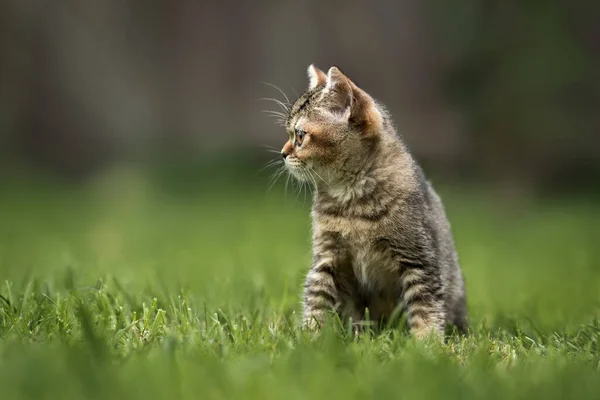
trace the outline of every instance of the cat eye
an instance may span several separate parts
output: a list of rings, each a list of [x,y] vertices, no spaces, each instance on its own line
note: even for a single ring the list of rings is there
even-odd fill
[[[302,145],[303,139],[306,132],[298,129],[297,131],[296,129],[296,138],[294,142],[295,145],[299,147]]]

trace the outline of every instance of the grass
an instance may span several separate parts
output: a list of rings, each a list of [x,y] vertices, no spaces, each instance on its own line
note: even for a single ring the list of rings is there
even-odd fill
[[[199,182],[200,191],[185,193],[167,190],[137,176],[121,174],[78,186],[14,181],[3,184],[0,199],[0,294],[6,300],[0,300],[0,384],[2,399],[157,398],[257,399],[286,398],[487,398],[597,398],[600,394],[600,257],[600,212],[597,204],[575,199],[510,206],[500,198],[450,189],[443,190],[467,281],[472,333],[467,337],[450,336],[445,344],[417,342],[400,329],[355,337],[342,326],[328,325],[318,338],[299,329],[300,286],[310,260],[310,230],[307,201],[284,196],[278,186],[266,194],[264,181],[230,180],[209,190],[206,182]]]

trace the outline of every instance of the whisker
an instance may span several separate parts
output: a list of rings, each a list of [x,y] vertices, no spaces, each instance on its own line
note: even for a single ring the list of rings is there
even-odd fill
[[[285,166],[282,165],[280,169],[276,170],[273,175],[272,175],[270,179],[275,179],[284,172],[285,172]]]
[[[281,117],[272,115],[267,115],[267,117],[275,118],[276,122],[284,124],[283,123],[285,122]]]
[[[285,125],[285,121],[280,118],[282,117],[271,116],[269,115],[267,116],[273,118],[278,125],[286,126]]]
[[[310,173],[311,181],[312,179],[313,190],[316,191],[317,191],[317,183],[315,177],[314,177],[312,168],[308,170],[310,171]]]
[[[263,101],[271,101],[276,103],[281,106],[282,106],[287,110],[289,110],[289,108],[291,105],[291,103],[283,102],[277,99],[273,98],[259,98],[256,100]]]
[[[264,151],[271,153],[277,154],[281,156],[281,151],[274,149],[267,149]],[[282,161],[280,160],[275,160],[278,161]]]
[[[286,119],[283,118],[279,116],[268,114],[267,113],[267,117],[273,118],[277,121],[276,122],[283,124],[286,122]]]
[[[284,97],[289,104],[290,102],[290,101],[288,97],[283,91],[282,89],[281,89],[277,86],[273,84],[267,82],[261,81],[260,82],[262,83],[272,87],[279,91]]]
[[[267,165],[271,165],[276,164],[282,161],[278,159],[273,159],[269,161],[265,164]]]
[[[312,168],[309,168],[308,171],[310,177],[313,185],[314,190],[318,189],[317,188],[317,183],[313,175],[313,171],[314,172]]]
[[[278,169],[274,171],[274,172],[269,179],[269,185],[268,190],[269,190],[274,186],[277,181],[286,170],[285,166],[284,165],[280,165],[282,166]]]
[[[277,125],[285,128],[286,126],[286,121],[280,117],[275,116],[271,115],[266,115],[269,117],[275,118],[275,123],[276,121]]]
[[[283,162],[280,160],[271,160],[264,166],[259,169],[259,172],[261,172],[266,169],[270,168],[279,164]]]
[[[297,202],[298,200],[298,198],[302,190],[304,179],[304,171],[302,170],[300,170],[301,176],[302,174],[302,179],[300,180],[297,179],[296,182],[296,196],[294,201]]]
[[[269,117],[274,118],[278,121],[281,122],[285,122],[287,118],[278,115],[267,113],[266,116]]]
[[[287,115],[281,112],[272,110],[261,110],[261,112],[268,114],[270,114],[278,116],[285,118],[287,118]]]
[[[273,185],[282,174],[284,171],[283,167],[282,169],[276,170],[272,175],[269,180],[270,184],[269,188]]]
[[[310,173],[307,169],[307,171],[306,175],[308,179],[304,186],[304,197],[303,199],[305,205],[306,203],[306,198],[310,190]]]
[[[271,153],[276,154],[280,156],[282,155],[281,150],[271,145],[263,144],[259,146],[264,148],[264,151]],[[283,162],[280,158],[277,158],[273,160],[276,161]]]
[[[270,191],[273,187],[277,181],[285,171],[285,168],[281,168],[280,170],[276,171],[273,175],[270,180],[270,183],[267,189],[267,191]]]
[[[299,98],[300,97],[298,93],[294,88],[294,87],[290,85],[291,89],[292,89],[296,96],[296,98]]]
[[[301,179],[297,179],[295,180],[296,186],[295,190],[296,194],[294,201],[294,203],[297,203],[298,202],[298,198],[301,192],[302,188],[303,176],[304,174],[302,170],[299,170],[301,177]]]
[[[314,188],[316,188],[316,183],[312,174],[311,171],[310,167],[308,165],[304,164],[306,168],[304,170],[304,177],[306,178],[303,186],[304,190],[304,202],[306,205],[306,197],[309,196],[310,198],[311,189],[314,184]]]
[[[290,177],[291,177],[289,173],[288,172],[286,179],[284,191],[286,197],[287,197],[289,181],[290,181]]]
[[[289,114],[290,111],[289,106],[291,106],[291,104],[287,103],[287,105],[279,100],[272,98],[259,98],[258,100],[268,101],[272,101],[279,105],[285,112]]]
[[[330,185],[313,169],[315,168],[309,167],[321,180],[322,181],[330,188],[328,189],[332,189]]]

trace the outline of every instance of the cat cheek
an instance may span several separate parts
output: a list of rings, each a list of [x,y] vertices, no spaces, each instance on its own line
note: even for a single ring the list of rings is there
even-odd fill
[[[297,156],[297,157],[302,159],[307,157],[311,152],[311,148],[309,143],[310,141],[308,135],[306,135],[301,145],[302,146],[296,147],[295,151]]]
[[[301,147],[296,149],[295,152],[296,157],[302,161],[306,161],[306,159],[310,157],[310,150],[306,149],[303,144],[303,146]]]

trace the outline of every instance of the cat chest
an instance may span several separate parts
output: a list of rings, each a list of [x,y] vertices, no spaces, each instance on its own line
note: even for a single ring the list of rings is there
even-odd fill
[[[334,232],[340,239],[338,243],[350,256],[353,273],[361,287],[371,290],[383,289],[388,286],[394,286],[397,282],[397,272],[389,255],[381,246],[376,246],[377,238],[381,237],[381,227],[374,223],[360,220],[347,221],[341,218],[332,218],[322,217],[314,219],[314,226],[317,231],[323,231]]]
[[[361,240],[355,240],[349,242],[352,259],[352,268],[358,282],[362,287],[371,291],[384,289],[387,287],[395,285],[397,281],[396,277],[397,273],[392,261],[387,253],[383,252],[372,244]]]

